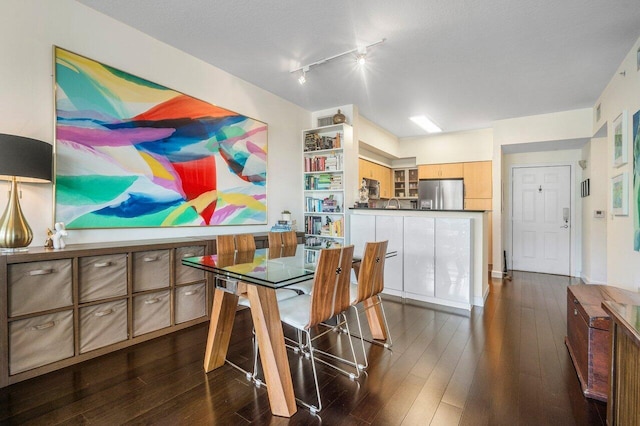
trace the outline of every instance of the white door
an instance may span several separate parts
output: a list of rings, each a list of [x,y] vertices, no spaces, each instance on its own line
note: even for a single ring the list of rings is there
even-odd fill
[[[511,269],[518,270],[563,275],[570,275],[571,193],[570,174],[570,166],[547,166],[545,167],[521,167],[513,168],[512,179],[512,245],[513,251]]]

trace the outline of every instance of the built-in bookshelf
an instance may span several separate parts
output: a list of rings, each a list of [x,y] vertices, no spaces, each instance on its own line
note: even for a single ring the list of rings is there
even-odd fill
[[[347,196],[346,189],[354,185],[347,183],[352,179],[345,166],[345,158],[351,158],[350,148],[353,146],[351,125],[340,124],[311,129],[303,131],[303,138],[304,146],[303,150],[304,172],[303,178],[304,192],[304,203],[303,207],[304,215],[305,251],[306,263],[315,264],[319,250],[323,248],[342,246],[346,244],[345,235],[346,216],[345,211],[353,201],[353,197]]]

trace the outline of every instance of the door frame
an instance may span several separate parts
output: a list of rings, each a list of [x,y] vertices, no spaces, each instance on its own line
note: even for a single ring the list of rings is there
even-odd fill
[[[570,170],[570,202],[571,216],[570,239],[570,276],[575,277],[580,277],[582,257],[581,250],[582,222],[582,204],[576,202],[576,188],[580,186],[576,182],[577,177],[576,173],[578,165],[577,161],[570,161],[543,163],[528,163],[510,164],[508,174],[508,190],[509,198],[506,206],[506,213],[507,221],[505,225],[506,233],[503,246],[508,247],[507,258],[509,269],[511,269],[513,264],[513,234],[512,230],[513,186],[513,169],[518,168],[531,168],[561,166],[569,166]]]

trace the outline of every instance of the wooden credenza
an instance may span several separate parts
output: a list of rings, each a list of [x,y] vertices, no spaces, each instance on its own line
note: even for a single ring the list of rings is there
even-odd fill
[[[612,301],[622,303],[633,303],[640,304],[640,294],[611,286],[601,285],[574,285],[567,287],[567,334],[565,341],[582,388],[583,394],[587,397],[607,402],[608,393],[608,379],[611,362],[610,357],[610,332],[611,324],[609,316],[601,306],[603,301]]]
[[[212,297],[211,278],[202,271],[181,265],[181,258],[208,254],[212,252],[214,241],[196,238],[181,238],[149,241],[70,245],[62,250],[31,248],[28,252],[0,255],[0,388],[14,383],[86,360],[208,320]]]
[[[612,319],[611,336],[611,356],[612,362],[611,366],[609,394],[607,408],[607,424],[611,426],[618,425],[637,425],[640,421],[640,306],[605,301],[602,306]]]

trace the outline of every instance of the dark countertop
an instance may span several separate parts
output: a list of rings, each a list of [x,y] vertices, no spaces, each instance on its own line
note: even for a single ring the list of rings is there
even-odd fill
[[[493,210],[448,210],[426,209],[427,210],[401,208],[399,209],[377,208],[355,207],[350,207],[349,210],[362,210],[367,211],[365,210],[388,211],[409,211],[432,212],[453,212],[468,213],[489,212]]]

